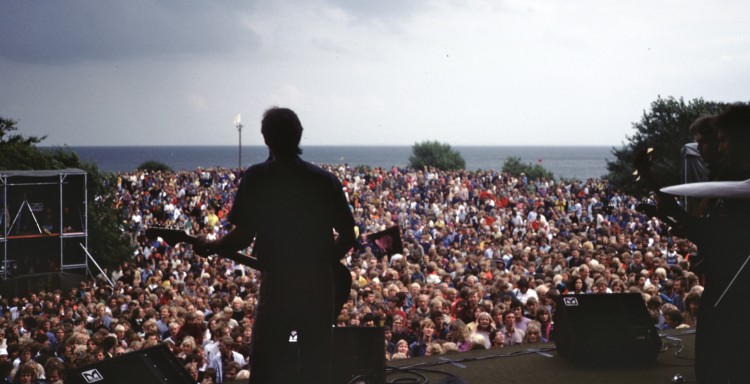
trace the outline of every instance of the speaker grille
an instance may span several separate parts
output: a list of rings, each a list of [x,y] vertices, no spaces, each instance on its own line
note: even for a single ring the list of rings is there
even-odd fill
[[[555,324],[553,337],[559,354],[577,363],[583,364],[610,365],[638,364],[655,362],[661,345],[661,341],[641,295],[637,293],[626,293],[624,294],[597,294],[563,295],[559,297],[554,317]]]

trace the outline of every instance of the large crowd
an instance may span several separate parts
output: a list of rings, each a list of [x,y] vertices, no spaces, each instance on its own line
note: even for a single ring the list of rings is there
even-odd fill
[[[610,188],[604,180],[571,181],[531,180],[495,171],[450,171],[376,168],[323,165],[340,178],[355,217],[359,241],[343,261],[354,279],[348,301],[336,318],[336,326],[385,327],[387,359],[391,359],[554,342],[554,312],[558,295],[640,292],[658,329],[695,327],[702,279],[688,267],[695,250],[692,244],[669,235],[665,224],[635,210],[642,200]],[[194,171],[122,173],[111,187],[137,250],[131,259],[84,282],[70,292],[53,291],[2,299],[0,325],[0,376],[8,382],[60,382],[68,370],[165,342],[197,382],[211,383],[248,377],[247,363],[254,314],[262,273],[219,256],[204,258],[194,255],[189,244],[171,244],[144,236],[145,229],[153,227],[177,228],[196,236],[221,237],[229,228],[227,221],[240,173],[229,169],[199,169]],[[382,248],[366,236],[397,226],[404,246],[396,252]]]

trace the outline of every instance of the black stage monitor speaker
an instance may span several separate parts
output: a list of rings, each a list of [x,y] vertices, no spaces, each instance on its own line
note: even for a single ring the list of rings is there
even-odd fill
[[[596,294],[562,295],[558,298],[554,316],[554,339],[559,354],[575,363],[582,365],[609,365],[614,366],[647,364],[655,362],[661,346],[661,341],[652,319],[648,312],[641,294],[635,293],[625,293],[623,294]]]
[[[367,384],[378,384],[385,383],[385,342],[384,329],[380,327],[338,327],[333,329],[332,348],[332,384],[356,383]]]
[[[175,357],[164,344],[97,362],[88,366],[74,370],[65,380],[66,384],[130,384],[134,383],[141,384],[161,384],[165,383],[174,384],[191,383],[195,382]]]

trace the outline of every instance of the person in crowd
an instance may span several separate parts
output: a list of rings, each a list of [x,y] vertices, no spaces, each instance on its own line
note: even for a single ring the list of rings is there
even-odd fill
[[[428,318],[420,322],[419,339],[410,345],[409,349],[411,357],[425,356],[429,345],[434,341],[435,329],[435,325],[433,321]]]
[[[467,351],[471,349],[470,331],[467,325],[460,319],[455,319],[449,326],[448,341],[455,343],[459,352],[463,352]]]
[[[699,306],[700,308],[701,294],[695,291],[691,291],[685,298],[684,302],[685,306],[685,309],[682,314],[683,316],[683,324],[684,324],[691,328],[695,328],[697,326],[698,318]]]
[[[27,362],[21,364],[16,371],[12,381],[13,384],[32,384],[37,383],[39,378],[37,369],[33,366]]]
[[[396,350],[392,357],[393,359],[395,355],[399,355],[403,358],[406,358],[411,357],[410,351],[410,347],[409,343],[405,340],[404,339],[400,339],[396,344]]]
[[[505,339],[505,345],[508,346],[517,345],[522,343],[524,336],[524,332],[516,327],[516,318],[515,311],[508,309],[503,314],[503,324],[502,331],[504,335]]]
[[[491,340],[490,336],[495,327],[494,323],[490,314],[486,312],[480,312],[477,318],[477,325],[471,334],[476,334],[480,335],[484,338],[486,342],[487,347],[491,344]]]
[[[541,330],[537,322],[533,322],[528,325],[526,331],[523,338],[523,344],[535,344],[542,343]]]
[[[504,348],[505,346],[505,336],[502,329],[494,329],[490,336],[491,338],[491,348],[495,349],[496,348]]]
[[[516,297],[522,304],[526,304],[526,303],[529,298],[533,298],[538,300],[538,297],[536,291],[532,289],[529,289],[529,282],[524,276],[517,282],[517,288],[513,290],[513,293]]]
[[[544,343],[552,341],[553,329],[553,322],[551,314],[548,308],[542,306],[537,309],[535,319],[539,326],[541,334],[541,341]]]
[[[511,302],[510,309],[514,312],[515,322],[514,328],[520,330],[521,332],[525,332],[527,325],[532,321],[523,314],[524,305],[519,301],[515,300]]]

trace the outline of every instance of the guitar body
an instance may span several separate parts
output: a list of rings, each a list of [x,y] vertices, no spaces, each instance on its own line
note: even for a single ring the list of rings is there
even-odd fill
[[[349,298],[352,282],[351,274],[347,267],[339,262],[335,262],[333,267],[334,281],[334,305],[333,322],[335,323],[339,314]]]
[[[349,297],[352,281],[351,274],[346,266],[335,260],[332,266],[334,277],[334,307],[333,320],[334,322]],[[160,237],[167,243],[171,245],[182,243],[194,244],[198,239],[182,230],[178,230],[159,228],[148,228],[145,234],[147,238],[152,239]],[[256,257],[237,252],[232,254],[223,254],[218,256],[230,259],[238,263],[262,272],[263,268],[262,264]]]

